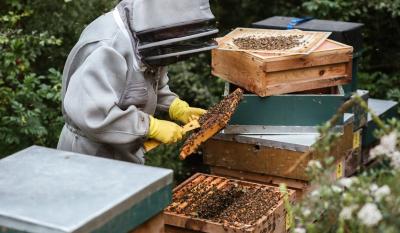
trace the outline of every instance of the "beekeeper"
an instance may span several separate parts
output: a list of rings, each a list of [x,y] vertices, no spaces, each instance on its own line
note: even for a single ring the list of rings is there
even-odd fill
[[[167,144],[176,142],[183,137],[182,127],[172,121],[187,123],[191,117],[197,117],[205,113],[203,109],[191,107],[169,89],[166,65],[185,59],[195,54],[215,48],[215,42],[208,40],[219,31],[210,25],[214,18],[208,0],[123,0],[110,12],[101,16],[91,23],[82,33],[79,40],[70,53],[64,68],[62,84],[62,109],[65,122],[58,144],[58,149],[137,163],[144,163],[143,143],[150,138]],[[168,112],[171,121],[158,119],[153,116],[156,111]]]

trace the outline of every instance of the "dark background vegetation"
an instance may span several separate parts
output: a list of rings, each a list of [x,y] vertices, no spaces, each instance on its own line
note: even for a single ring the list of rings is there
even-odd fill
[[[60,84],[63,65],[70,50],[87,24],[100,15],[110,10],[118,2],[110,0],[1,0],[0,5],[0,158],[33,144],[55,147],[63,122],[60,109]],[[357,1],[339,0],[293,0],[289,1],[255,0],[211,0],[214,12],[222,35],[235,28],[248,26],[253,22],[275,15],[292,16],[312,16],[316,18],[360,22],[366,24],[363,31],[365,50],[361,61],[360,88],[368,89],[373,97],[400,100],[400,0],[361,0]],[[207,108],[221,97],[223,86],[223,82],[210,75],[210,55],[202,55],[188,61],[179,63],[170,67],[171,88],[183,98],[193,105]],[[149,164],[173,168],[179,178],[191,172],[187,162],[178,162],[176,146],[162,147],[149,155]]]

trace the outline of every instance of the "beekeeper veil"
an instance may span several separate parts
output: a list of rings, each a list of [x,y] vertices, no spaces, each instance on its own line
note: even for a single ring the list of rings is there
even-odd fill
[[[213,25],[215,19],[210,8],[209,0],[123,0],[118,4],[117,8],[134,44],[134,48],[137,55],[143,63],[153,66],[164,66],[187,58],[201,52],[208,51],[217,47],[217,43],[211,39],[219,32]]]

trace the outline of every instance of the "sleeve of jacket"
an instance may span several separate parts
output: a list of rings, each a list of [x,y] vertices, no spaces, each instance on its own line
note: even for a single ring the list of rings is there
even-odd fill
[[[126,81],[127,67],[126,59],[112,48],[104,45],[98,48],[88,56],[84,63],[80,67],[72,76],[63,102],[65,111],[68,116],[78,128],[90,138],[99,142],[110,144],[127,144],[133,142],[139,138],[144,139],[148,133],[149,123],[149,116],[145,113],[139,110],[134,106],[130,106],[125,110],[120,109],[117,105],[120,97],[120,93],[123,88]]]
[[[171,104],[174,100],[174,99],[178,97],[176,94],[171,91],[168,85],[168,83],[169,79],[166,71],[162,73],[164,74],[163,75],[160,80],[158,88],[158,93],[157,110],[160,111],[166,112],[168,111]],[[162,68],[165,69],[167,68]]]

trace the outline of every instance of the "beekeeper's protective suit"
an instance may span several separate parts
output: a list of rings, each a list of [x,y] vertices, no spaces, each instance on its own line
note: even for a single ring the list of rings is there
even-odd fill
[[[169,112],[170,118],[186,124],[191,116],[199,116],[205,112],[201,109],[189,107],[187,103],[181,100],[169,89],[167,71],[165,67],[148,67],[144,64],[138,49],[139,43],[135,32],[144,31],[148,28],[165,28],[165,24],[178,25],[184,20],[191,19],[213,17],[209,7],[208,1],[200,0],[178,1],[187,6],[176,4],[177,0],[124,0],[112,11],[100,17],[90,24],[83,32],[78,42],[70,53],[66,62],[63,74],[62,107],[65,123],[59,140],[58,149],[92,155],[140,163],[144,163],[143,142],[150,138],[166,143],[172,143],[182,138],[182,128],[173,122],[160,120],[153,117],[156,110]],[[191,15],[185,15],[189,10],[181,11],[180,7],[196,8]]]

